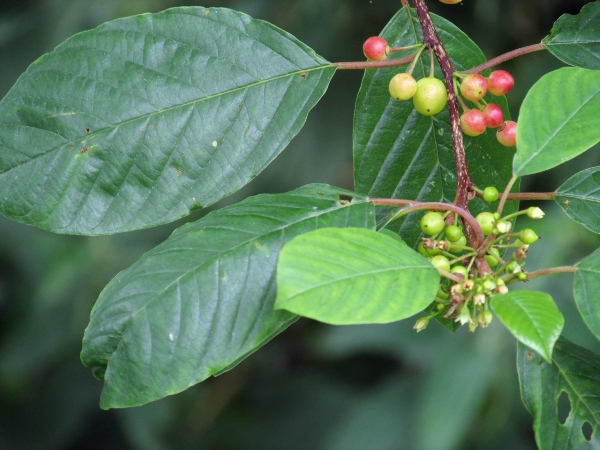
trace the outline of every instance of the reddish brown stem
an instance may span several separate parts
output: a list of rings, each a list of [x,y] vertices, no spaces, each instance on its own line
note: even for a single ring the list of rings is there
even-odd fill
[[[527,280],[543,276],[559,273],[572,273],[577,271],[577,266],[561,266],[545,269],[543,269],[532,272],[527,273]]]
[[[530,53],[538,51],[545,50],[545,47],[540,43],[524,47],[505,53],[494,58],[480,65],[466,71],[460,72],[466,74],[475,73],[479,73],[504,62],[517,57]]]
[[[399,58],[390,59],[382,61],[369,61],[347,62],[341,62],[333,63],[331,64],[341,70],[357,70],[376,69],[380,68],[393,67],[405,65],[411,63],[417,54],[417,51],[411,55]]]
[[[531,201],[554,200],[557,192],[523,192],[521,193],[509,193],[506,200],[519,201],[526,201],[531,200]],[[480,198],[484,196],[480,193],[475,191],[475,195]],[[499,192],[499,197],[501,197],[505,194]]]

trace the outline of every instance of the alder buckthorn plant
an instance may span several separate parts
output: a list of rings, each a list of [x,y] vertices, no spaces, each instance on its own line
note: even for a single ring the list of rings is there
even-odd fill
[[[557,220],[544,212],[544,202],[557,202],[567,217],[589,231],[600,235],[600,167],[591,167],[574,174],[553,192],[520,192],[520,178],[544,172],[578,156],[600,142],[600,0],[585,5],[578,14],[560,16],[544,40],[487,60],[475,42],[448,20],[429,12],[426,0],[403,0],[379,36],[366,38],[362,49],[366,60],[332,63],[290,34],[269,23],[226,8],[181,7],[112,21],[74,36],[34,62],[0,103],[0,214],[57,234],[106,235],[148,228],[180,219],[241,189],[277,157],[300,130],[336,75],[347,70],[365,71],[354,110],[354,190],[313,183],[285,193],[256,195],[187,223],[113,279],[99,296],[82,339],[81,361],[103,384],[100,405],[103,409],[135,407],[172,395],[233,368],[302,317],[335,326],[412,322],[416,341],[434,327],[474,338],[501,324],[517,344],[517,371],[524,405],[531,415],[538,448],[598,448],[600,444],[600,357],[561,336],[566,321],[550,293],[528,289],[527,281],[562,273],[573,274],[573,300],[590,332],[600,340],[600,249],[574,264],[536,267],[527,260],[545,243],[537,224]],[[548,72],[532,85],[512,121],[505,97],[520,80],[501,68],[504,62],[540,51],[550,52],[565,66]],[[558,400],[565,393],[571,401],[568,419],[560,421]],[[449,388],[467,391],[473,386],[466,382]],[[461,0],[440,0],[451,8]],[[540,206],[521,207],[526,200]]]

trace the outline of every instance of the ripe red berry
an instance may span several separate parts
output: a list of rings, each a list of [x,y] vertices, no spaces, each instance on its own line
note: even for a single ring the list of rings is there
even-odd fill
[[[488,83],[486,79],[482,75],[478,74],[468,74],[462,81],[460,85],[460,91],[464,98],[471,101],[475,101],[479,100],[485,96],[488,90]]]
[[[471,136],[479,136],[485,131],[486,127],[486,120],[484,114],[480,111],[476,109],[471,109],[463,114],[460,119],[460,123],[461,129],[466,135]]]
[[[363,52],[366,57],[370,60],[377,61],[381,61],[386,59],[389,52],[389,47],[387,41],[383,38],[375,36],[369,38],[364,42],[363,47]]]
[[[463,0],[441,0],[439,1],[445,4],[456,4],[461,2]]]
[[[496,128],[502,125],[504,121],[504,115],[502,109],[497,105],[492,103],[488,103],[482,111],[486,121],[486,126],[489,128]]]
[[[506,121],[498,130],[496,134],[498,141],[503,145],[508,147],[512,147],[516,146],[516,135],[517,123],[513,121]]]
[[[488,86],[489,92],[496,96],[500,96],[504,95],[510,91],[514,85],[514,79],[512,75],[508,72],[503,70],[498,70],[492,72],[488,78]]]

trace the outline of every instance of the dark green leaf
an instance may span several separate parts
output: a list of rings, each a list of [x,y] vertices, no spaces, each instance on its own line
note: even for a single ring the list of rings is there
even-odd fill
[[[521,344],[518,345],[517,363],[523,401],[529,412],[533,415],[535,436],[539,449],[570,449],[575,450],[600,448],[600,357],[572,343],[561,337],[554,347],[552,363],[545,362],[539,355]]]
[[[555,56],[567,64],[590,69],[600,69],[600,0],[586,4],[577,15],[564,14],[555,22],[550,36],[546,37],[542,42],[547,49]]]
[[[555,200],[572,220],[582,225],[589,230],[596,233],[600,233],[600,167],[593,167],[582,171],[572,177],[559,187],[555,196]]]
[[[581,261],[576,265],[577,269],[575,273],[573,290],[575,301],[584,321],[597,338],[600,339],[600,248]]]
[[[449,117],[447,108],[435,117],[426,117],[417,113],[411,101],[399,102],[392,99],[388,91],[388,85],[392,76],[405,68],[366,70],[357,100],[354,119],[354,143],[355,185],[358,192],[374,197],[417,199],[423,201],[454,201],[457,181]],[[483,187],[495,184],[501,191],[511,176],[512,151],[500,145],[496,139],[494,130],[489,130],[477,138],[464,137],[470,173],[474,182]],[[441,39],[457,70],[466,70],[484,62],[486,58],[478,47],[461,31],[445,19],[432,15]],[[409,46],[422,40],[421,29],[415,13],[409,18],[406,8],[402,8],[380,34],[393,46]],[[390,225],[411,245],[415,245],[420,233],[416,223],[421,214],[413,214]],[[417,65],[413,76],[420,78],[429,75],[429,58],[425,55]],[[470,205],[475,214],[483,210],[489,210],[490,205],[477,198]],[[508,112],[504,98],[493,98],[503,108],[508,118]],[[441,72],[436,64],[435,77],[442,79]],[[511,203],[510,210],[517,207]]]
[[[515,175],[521,176],[545,171],[569,160],[584,152],[600,141],[600,71],[571,67],[565,67],[546,74],[529,90],[521,106],[517,131],[517,151],[514,158],[513,169]]]
[[[533,349],[550,362],[552,354],[552,349],[562,330],[564,323],[564,318],[556,306],[551,296],[543,292],[531,291],[513,291],[506,294],[493,296],[491,303],[494,311],[501,321],[518,340]]]
[[[166,241],[146,254],[132,266],[115,277],[102,293],[91,314],[91,321],[84,335],[82,362],[105,382],[101,402],[103,408],[135,406],[178,392],[210,376],[223,372],[257,349],[296,320],[296,316],[284,311],[274,311],[275,291],[275,268],[281,247],[295,236],[322,227],[375,227],[373,205],[364,198],[347,191],[323,185],[311,185],[286,194],[257,196],[210,214],[198,221],[181,227]],[[348,196],[355,197],[348,203]]]
[[[32,64],[0,104],[0,212],[16,220],[59,233],[106,234],[148,227],[180,218],[193,210],[207,206],[242,187],[275,158],[304,124],[307,114],[323,94],[335,69],[295,38],[272,25],[226,9],[187,7],[111,21],[93,30],[76,35]]]
[[[296,237],[282,249],[277,269],[277,296],[275,307],[327,323],[341,325],[393,322],[409,317],[421,311],[431,303],[438,290],[440,277],[437,271],[428,260],[398,240],[370,230],[357,228],[338,229],[326,228]]]

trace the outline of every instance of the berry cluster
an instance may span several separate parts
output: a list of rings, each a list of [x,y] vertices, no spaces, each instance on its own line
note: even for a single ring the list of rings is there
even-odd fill
[[[445,276],[439,288],[433,313],[428,316],[419,318],[414,327],[418,331],[424,330],[431,318],[440,317],[454,320],[462,325],[468,325],[469,331],[474,331],[478,326],[487,327],[493,318],[489,303],[492,296],[508,292],[507,285],[515,281],[527,281],[527,273],[523,268],[529,247],[538,240],[537,234],[531,229],[526,229],[513,233],[511,219],[518,215],[526,215],[533,219],[541,219],[544,214],[540,208],[533,207],[501,218],[499,213],[483,212],[477,215],[475,219],[486,237],[485,242],[478,248],[469,247],[462,227],[456,218],[452,224],[447,225],[448,215],[435,211],[426,212],[422,217],[420,223],[421,231],[426,235],[418,245],[418,251],[424,256]],[[498,197],[498,189],[489,186],[483,192],[483,196],[486,201],[496,201]],[[480,265],[475,264],[477,258],[483,257],[489,269],[482,273]],[[508,258],[500,253],[511,248],[513,252]]]
[[[464,111],[460,119],[461,130],[468,136],[479,136],[488,128],[497,128],[496,137],[502,145],[510,147],[516,146],[516,121],[504,121],[504,115],[502,109],[495,103],[486,103],[483,99],[488,92],[496,96],[503,96],[511,90],[514,84],[514,79],[508,71],[498,70],[491,73],[487,78],[479,74],[470,74],[463,77],[457,74],[455,78],[462,78],[460,82],[460,93],[463,98],[474,103],[476,108],[469,109],[460,98]]]

